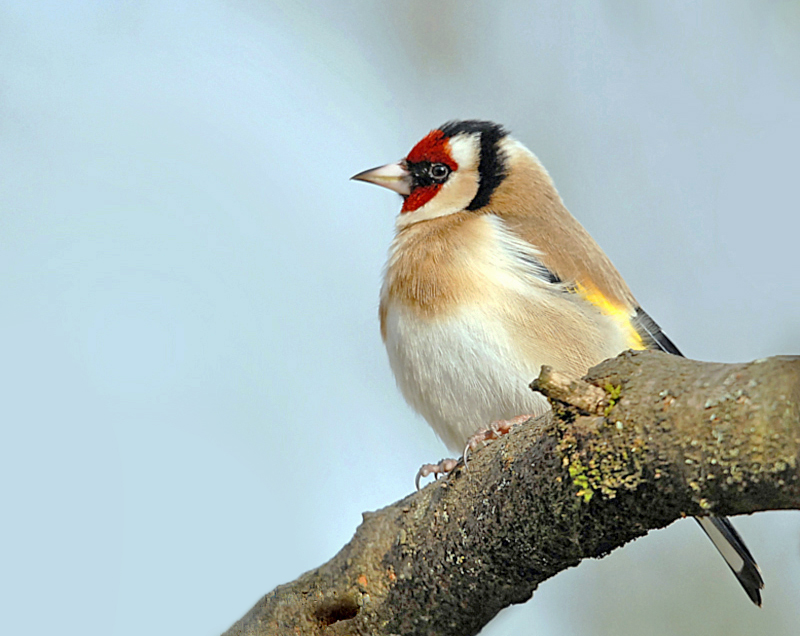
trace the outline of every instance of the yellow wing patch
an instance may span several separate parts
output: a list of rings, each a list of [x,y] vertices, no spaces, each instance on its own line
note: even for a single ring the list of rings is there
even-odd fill
[[[580,294],[583,298],[598,308],[602,313],[611,317],[618,323],[625,333],[628,347],[632,349],[641,350],[647,349],[647,347],[632,321],[632,315],[630,309],[622,307],[613,303],[606,298],[600,291],[593,287],[588,287],[577,283],[575,289],[576,293]]]

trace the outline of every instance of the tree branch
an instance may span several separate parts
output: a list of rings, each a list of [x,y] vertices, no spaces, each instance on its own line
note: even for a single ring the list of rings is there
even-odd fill
[[[460,466],[450,476],[379,511],[366,514],[353,539],[331,561],[266,594],[226,635],[319,634],[475,634],[504,607],[528,600],[539,583],[588,557],[601,557],[625,543],[687,515],[719,514],[732,515],[775,509],[800,509],[798,458],[800,451],[800,357],[777,357],[745,364],[702,363],[656,352],[629,352],[592,368],[584,380],[570,378],[545,367],[533,386],[550,398],[554,415],[533,420],[471,456],[468,471]]]

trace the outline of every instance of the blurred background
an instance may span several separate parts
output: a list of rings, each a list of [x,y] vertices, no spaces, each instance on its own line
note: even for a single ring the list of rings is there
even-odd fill
[[[585,2],[369,1],[20,2],[0,0],[0,500],[0,632],[8,634],[218,634],[271,589],[328,560],[350,539],[364,511],[377,509],[410,493],[418,466],[447,452],[425,423],[405,405],[394,385],[377,328],[378,291],[400,198],[378,188],[347,182],[353,173],[402,157],[428,130],[452,118],[478,117],[501,121],[540,156],[569,207],[608,252],[644,306],[689,357],[737,362],[800,350],[800,221],[797,192],[800,138],[800,5],[796,2]],[[797,634],[800,610],[800,512],[783,512],[736,519],[768,582],[763,610],[754,609],[696,525],[686,519],[596,561],[587,561],[543,584],[530,603],[503,611],[483,634],[586,634]]]

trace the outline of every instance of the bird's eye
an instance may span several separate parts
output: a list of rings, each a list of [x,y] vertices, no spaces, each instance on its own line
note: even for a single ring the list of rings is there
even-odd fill
[[[432,178],[438,181],[442,181],[448,177],[450,173],[450,169],[447,165],[440,163],[436,163],[431,165],[429,172]]]

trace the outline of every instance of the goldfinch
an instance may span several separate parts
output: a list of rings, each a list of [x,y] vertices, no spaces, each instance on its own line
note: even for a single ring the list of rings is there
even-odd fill
[[[535,155],[498,125],[488,121],[451,121],[427,134],[402,161],[359,173],[352,178],[395,190],[404,198],[382,285],[379,314],[381,333],[395,378],[407,402],[420,413],[452,451],[458,451],[490,423],[544,413],[549,407],[543,396],[527,388],[543,364],[581,376],[593,365],[629,349],[659,349],[675,355],[682,354],[641,307],[607,256],[566,208],[549,175]],[[696,518],[754,603],[760,606],[763,583],[758,566],[736,530],[725,516]]]

